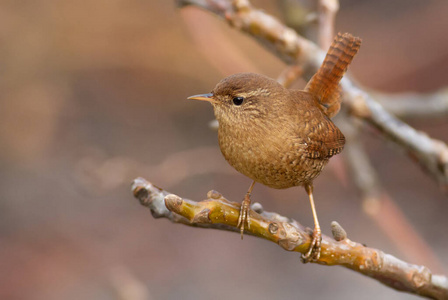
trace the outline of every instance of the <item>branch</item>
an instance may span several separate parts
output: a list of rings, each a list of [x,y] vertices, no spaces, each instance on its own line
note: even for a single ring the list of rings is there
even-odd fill
[[[318,34],[319,44],[321,48],[325,50],[329,48],[334,37],[334,28],[335,18],[336,14],[339,9],[339,0],[319,0],[318,3],[319,21]]]
[[[384,107],[365,92],[355,86],[347,79],[343,77],[341,84],[346,95],[345,102],[349,107],[353,115],[357,116],[376,128],[387,138],[393,141],[425,170],[436,179],[442,188],[448,189],[448,147],[444,142],[430,138],[427,134],[420,132],[398,119],[387,111]]]
[[[253,7],[248,0],[236,0],[232,1],[220,0],[177,0],[180,6],[195,5],[207,10],[225,19],[229,24],[237,29],[250,35],[284,61],[289,64],[296,64],[304,70],[302,75],[305,80],[309,80],[315,73],[325,57],[325,52],[319,49],[317,45],[299,35],[293,30],[285,26],[278,20],[264,12]],[[374,126],[387,138],[393,141],[421,165],[423,169],[433,176],[443,187],[448,188],[448,147],[444,142],[430,138],[426,134],[417,131],[391,114],[368,94],[345,77],[341,83],[343,89],[345,104],[352,114]]]
[[[445,117],[448,113],[448,88],[445,88],[432,93],[426,94],[413,93],[393,94],[373,93],[373,97],[379,101],[385,108],[387,110],[397,116],[402,117]]]
[[[394,289],[435,299],[448,299],[448,278],[442,275],[433,275],[428,268],[408,263],[374,248],[370,248],[348,239],[344,229],[336,222],[332,222],[332,228],[333,238],[323,235],[321,256],[316,263],[323,265],[339,265],[372,278]],[[208,192],[206,200],[199,202],[188,200],[167,192],[159,188],[142,178],[138,178],[133,181],[132,190],[134,195],[142,205],[148,207],[155,218],[166,218],[174,222],[196,227],[219,229],[228,231],[239,232],[237,225],[240,208],[240,204],[229,201],[216,191]],[[295,252],[304,253],[308,250],[312,230],[307,228],[295,221],[275,213],[263,211],[261,205],[257,203],[251,207],[256,211],[250,210],[249,227],[245,233],[259,237],[276,243],[286,250]]]
[[[303,71],[301,67],[297,65],[292,65],[290,66],[289,66],[278,76],[277,81],[282,85],[287,88],[288,87],[302,75]]]

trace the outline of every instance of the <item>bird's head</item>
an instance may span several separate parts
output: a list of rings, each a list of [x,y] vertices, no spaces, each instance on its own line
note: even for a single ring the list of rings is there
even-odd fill
[[[217,84],[211,93],[192,96],[187,99],[207,101],[211,103],[214,108],[215,116],[220,124],[224,124],[228,125],[237,124],[248,122],[252,122],[267,115],[272,109],[272,105],[284,91],[284,87],[274,80],[265,76],[253,73],[238,73],[225,78]]]

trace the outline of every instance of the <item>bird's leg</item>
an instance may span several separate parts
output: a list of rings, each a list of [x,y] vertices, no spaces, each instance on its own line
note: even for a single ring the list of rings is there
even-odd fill
[[[305,189],[309,197],[315,225],[313,232],[312,241],[311,241],[309,249],[306,254],[302,254],[302,261],[305,263],[309,262],[313,260],[318,260],[320,256],[321,246],[321,242],[322,236],[320,227],[316,212],[315,207],[313,196],[313,185],[310,183],[305,185]]]
[[[251,185],[242,202],[240,210],[240,215],[239,215],[237,227],[241,228],[240,229],[241,235],[241,239],[243,239],[243,235],[245,227],[245,223],[247,222],[248,224],[248,228],[250,227],[249,224],[248,219],[249,215],[250,203],[251,202],[250,197],[252,191],[255,184],[254,180]]]

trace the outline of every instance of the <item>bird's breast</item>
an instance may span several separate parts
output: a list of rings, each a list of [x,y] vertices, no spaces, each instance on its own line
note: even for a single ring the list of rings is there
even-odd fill
[[[306,145],[299,138],[278,132],[274,132],[267,126],[253,126],[249,129],[246,127],[230,127],[220,124],[218,135],[220,148],[223,155],[230,165],[241,173],[254,180],[270,187],[281,189],[302,185],[313,180],[321,171],[328,160],[311,160],[306,157]]]

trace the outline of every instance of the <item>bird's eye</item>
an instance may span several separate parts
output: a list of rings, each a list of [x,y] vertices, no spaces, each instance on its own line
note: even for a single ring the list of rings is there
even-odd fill
[[[233,100],[234,105],[239,106],[243,103],[244,99],[243,97],[234,97]]]

